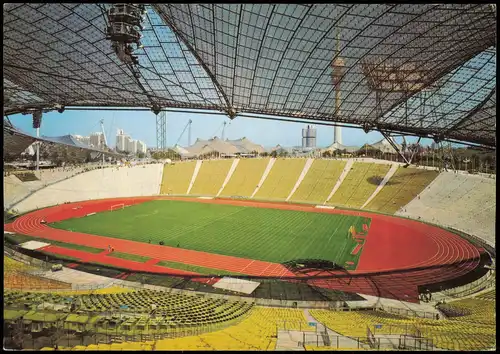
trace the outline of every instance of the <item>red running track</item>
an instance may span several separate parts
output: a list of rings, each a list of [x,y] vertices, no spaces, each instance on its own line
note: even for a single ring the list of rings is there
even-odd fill
[[[132,270],[186,275],[195,273],[161,267],[154,264],[162,260],[178,262],[251,275],[281,277],[295,275],[280,264],[144,243],[50,228],[39,222],[44,218],[48,223],[76,217],[81,217],[93,212],[109,210],[110,206],[119,203],[131,205],[154,199],[175,199],[195,202],[240,205],[255,207],[362,216],[371,218],[371,223],[356,270],[349,273],[355,277],[347,278],[315,279],[307,281],[312,285],[345,291],[410,301],[418,301],[418,286],[435,283],[459,277],[475,269],[479,264],[480,250],[467,241],[448,231],[416,221],[366,212],[332,209],[319,209],[309,206],[279,203],[255,202],[220,199],[175,198],[167,197],[139,197],[96,200],[59,205],[27,214],[4,226],[5,229],[27,235],[92,247],[106,249],[111,244],[116,251],[148,257],[153,259],[145,263],[141,263],[108,256],[106,252],[95,254],[52,246],[47,247],[45,251],[72,256],[86,262],[99,262]]]

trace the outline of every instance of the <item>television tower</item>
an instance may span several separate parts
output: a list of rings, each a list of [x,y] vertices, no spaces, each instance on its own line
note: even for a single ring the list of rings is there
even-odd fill
[[[341,97],[340,84],[342,77],[344,73],[345,65],[344,60],[339,56],[340,52],[340,47],[339,32],[337,32],[336,52],[334,61],[332,63],[332,78],[335,89],[335,113],[336,117],[340,117],[340,111]],[[342,132],[340,126],[334,126],[334,143],[342,144]]]

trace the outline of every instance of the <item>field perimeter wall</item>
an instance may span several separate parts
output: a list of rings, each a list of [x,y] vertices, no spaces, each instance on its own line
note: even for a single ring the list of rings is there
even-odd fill
[[[30,196],[16,205],[15,209],[20,213],[53,205],[61,204],[68,202],[96,199],[157,195],[159,192],[159,182],[163,169],[163,164],[153,164],[130,167],[108,168],[87,172],[46,187],[34,193]]]

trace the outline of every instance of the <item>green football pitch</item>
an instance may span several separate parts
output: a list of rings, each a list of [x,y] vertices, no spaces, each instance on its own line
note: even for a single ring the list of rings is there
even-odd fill
[[[356,265],[360,255],[350,255],[356,243],[350,236],[349,229],[353,224],[356,230],[362,230],[363,222],[369,226],[370,220],[363,217],[238,206],[166,200],[155,200],[132,206],[119,210],[102,212],[83,218],[70,219],[50,224],[51,227],[97,235],[131,240],[155,244],[163,241],[165,245],[212,253],[280,263],[287,261],[306,258],[330,260],[342,265],[349,260]]]

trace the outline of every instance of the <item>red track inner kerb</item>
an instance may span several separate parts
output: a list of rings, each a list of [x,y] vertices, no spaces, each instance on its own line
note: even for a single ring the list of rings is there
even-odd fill
[[[196,202],[250,206],[255,207],[362,216],[372,219],[359,262],[356,270],[350,272],[353,278],[315,279],[307,281],[312,285],[345,291],[410,301],[418,301],[417,286],[435,283],[459,277],[475,269],[479,264],[480,250],[462,238],[448,231],[416,221],[366,212],[332,209],[318,209],[311,206],[289,204],[219,199],[209,199],[156,197],[135,197],[85,201],[51,207],[29,213],[4,226],[5,230],[31,236],[104,249],[111,243],[116,251],[152,258],[148,262],[142,263],[107,256],[107,251],[96,254],[53,246],[47,246],[44,251],[75,257],[84,262],[98,262],[136,271],[143,271],[184,275],[192,275],[196,273],[161,267],[155,264],[162,260],[178,262],[257,276],[295,276],[280,264],[157,245],[55,229],[39,222],[43,219],[48,223],[78,217],[82,217],[90,213],[109,210],[110,206],[120,203],[131,205],[155,199],[172,199]]]

